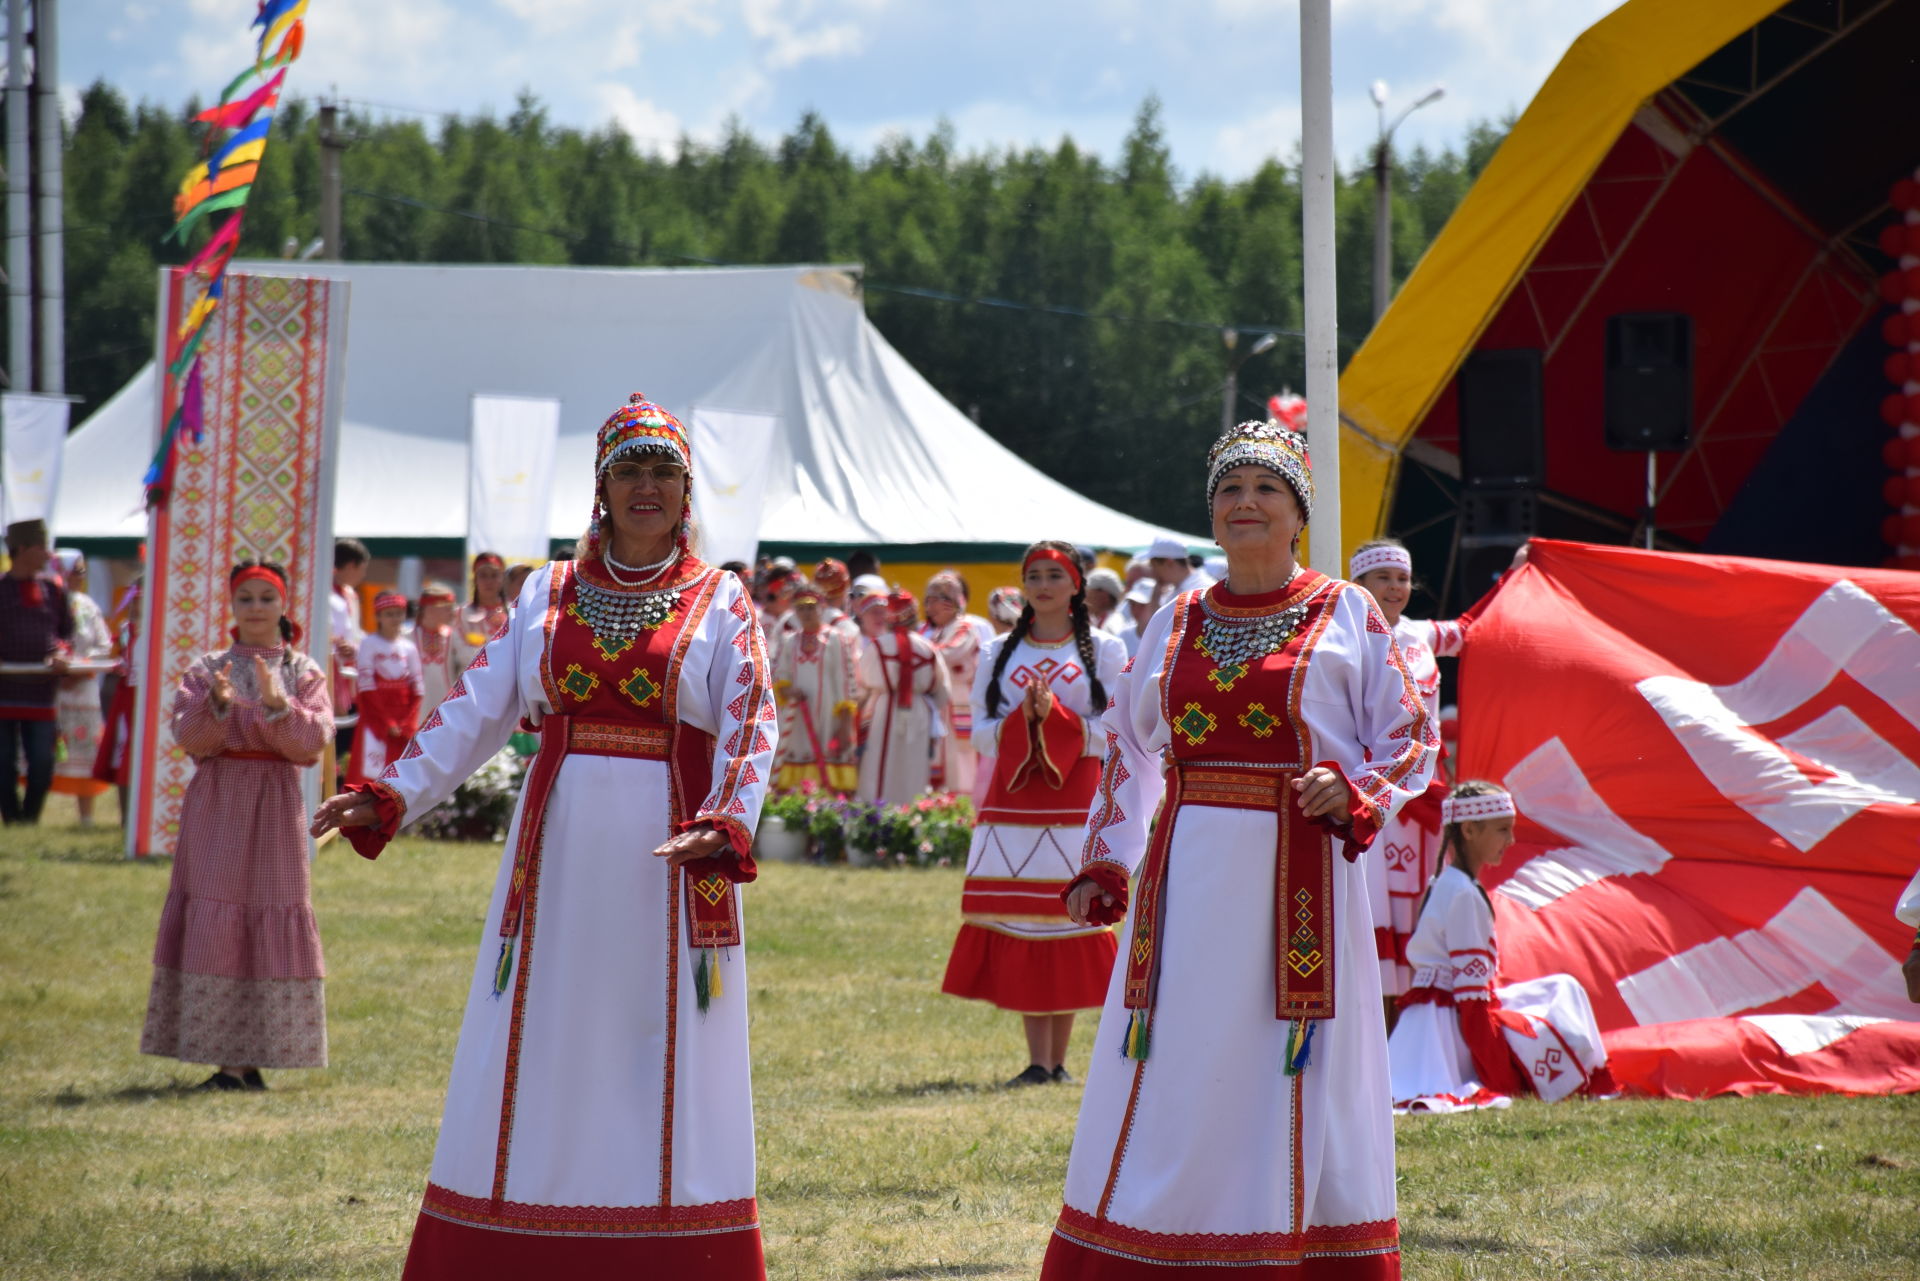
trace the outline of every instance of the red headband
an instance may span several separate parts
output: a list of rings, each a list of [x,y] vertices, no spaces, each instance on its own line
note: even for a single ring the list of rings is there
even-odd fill
[[[1070,575],[1074,584],[1076,595],[1084,589],[1084,578],[1079,565],[1074,559],[1059,550],[1051,548],[1040,548],[1029,553],[1022,564],[1022,574],[1023,578],[1027,568],[1037,561],[1052,561],[1064,567]]]
[[[405,610],[408,604],[407,599],[399,593],[390,591],[378,594],[373,603],[373,609],[376,614],[390,608]]]
[[[504,561],[500,555],[490,552],[483,552],[476,555],[471,565],[475,570],[484,565],[491,565],[497,567],[504,568]]]
[[[281,575],[264,566],[256,565],[242,570],[230,582],[230,592],[236,592],[245,583],[251,581],[261,581],[274,585],[284,600],[290,599],[287,584]]]

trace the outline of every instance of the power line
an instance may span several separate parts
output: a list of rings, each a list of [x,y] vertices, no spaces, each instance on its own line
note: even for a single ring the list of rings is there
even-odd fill
[[[1303,330],[1265,323],[1238,323],[1124,315],[1056,304],[1026,302],[989,295],[968,295],[927,287],[895,284],[863,278],[864,289],[951,303],[1122,323],[1151,324],[1216,332],[1232,329],[1250,337],[1270,333],[1280,337],[1303,338]],[[600,240],[575,233],[498,218],[475,211],[447,207],[395,193],[350,187],[345,194],[411,207],[499,227],[548,236],[574,244],[592,242],[645,257],[647,248],[619,241]],[[688,254],[675,254],[676,259],[716,266],[757,266]]]

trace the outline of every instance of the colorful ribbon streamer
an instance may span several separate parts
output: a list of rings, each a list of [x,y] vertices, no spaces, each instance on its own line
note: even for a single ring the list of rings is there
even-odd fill
[[[224,294],[225,273],[239,246],[246,204],[259,173],[287,66],[300,57],[304,44],[304,17],[310,0],[261,0],[250,27],[259,29],[254,63],[226,84],[217,104],[194,117],[209,126],[204,159],[186,172],[174,196],[175,221],[169,237],[183,243],[207,216],[232,209],[233,213],[191,257],[181,272],[183,279],[204,278],[207,283],[179,321],[166,373],[180,387],[179,402],[169,417],[144,479],[149,506],[163,506],[173,486],[182,436],[196,445],[204,439],[205,391],[200,352],[209,321]],[[248,83],[273,73],[244,97],[235,98]]]

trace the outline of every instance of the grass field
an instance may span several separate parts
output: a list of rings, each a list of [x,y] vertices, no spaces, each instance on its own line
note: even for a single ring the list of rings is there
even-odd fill
[[[63,827],[57,805],[51,827],[0,834],[0,1277],[175,1281],[396,1276],[431,1156],[457,1019],[499,847],[400,843],[374,865],[330,845],[316,867],[315,901],[327,950],[332,1069],[272,1074],[271,1094],[184,1094],[208,1070],[137,1054],[153,933],[168,865],[121,861],[116,836]],[[937,995],[959,895],[959,873],[773,867],[747,892],[762,1215],[771,1275],[778,1279],[1033,1278],[1057,1204],[1079,1096],[1077,1086],[1000,1093],[992,1085],[1024,1066],[1015,1018]],[[1887,1279],[1920,1277],[1920,1099],[1728,1099],[1707,1103],[1520,1104],[1502,1113],[1399,1121],[1400,1216],[1409,1278]],[[1077,1033],[1073,1071],[1083,1076],[1091,1022]]]

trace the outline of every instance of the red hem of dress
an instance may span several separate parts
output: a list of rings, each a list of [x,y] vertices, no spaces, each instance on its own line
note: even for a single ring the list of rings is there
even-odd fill
[[[1118,944],[1112,931],[1053,938],[1019,937],[968,923],[960,926],[940,990],[949,996],[986,1001],[1002,1009],[1025,1014],[1052,1014],[1097,1008],[1103,1005]]]
[[[571,1281],[623,1281],[636,1276],[687,1278],[699,1281],[764,1281],[766,1273],[761,1238],[758,1226],[673,1235],[658,1234],[582,1235],[481,1227],[444,1218],[424,1208],[418,1216],[403,1273],[403,1281],[480,1281],[492,1277],[564,1277]]]
[[[1064,1206],[1043,1263],[1041,1281],[1140,1281],[1189,1276],[1195,1266],[1231,1267],[1236,1278],[1286,1278],[1290,1281],[1399,1281],[1401,1275],[1397,1220],[1340,1226],[1311,1226],[1299,1233],[1221,1234],[1168,1234],[1148,1232],[1105,1220]]]

